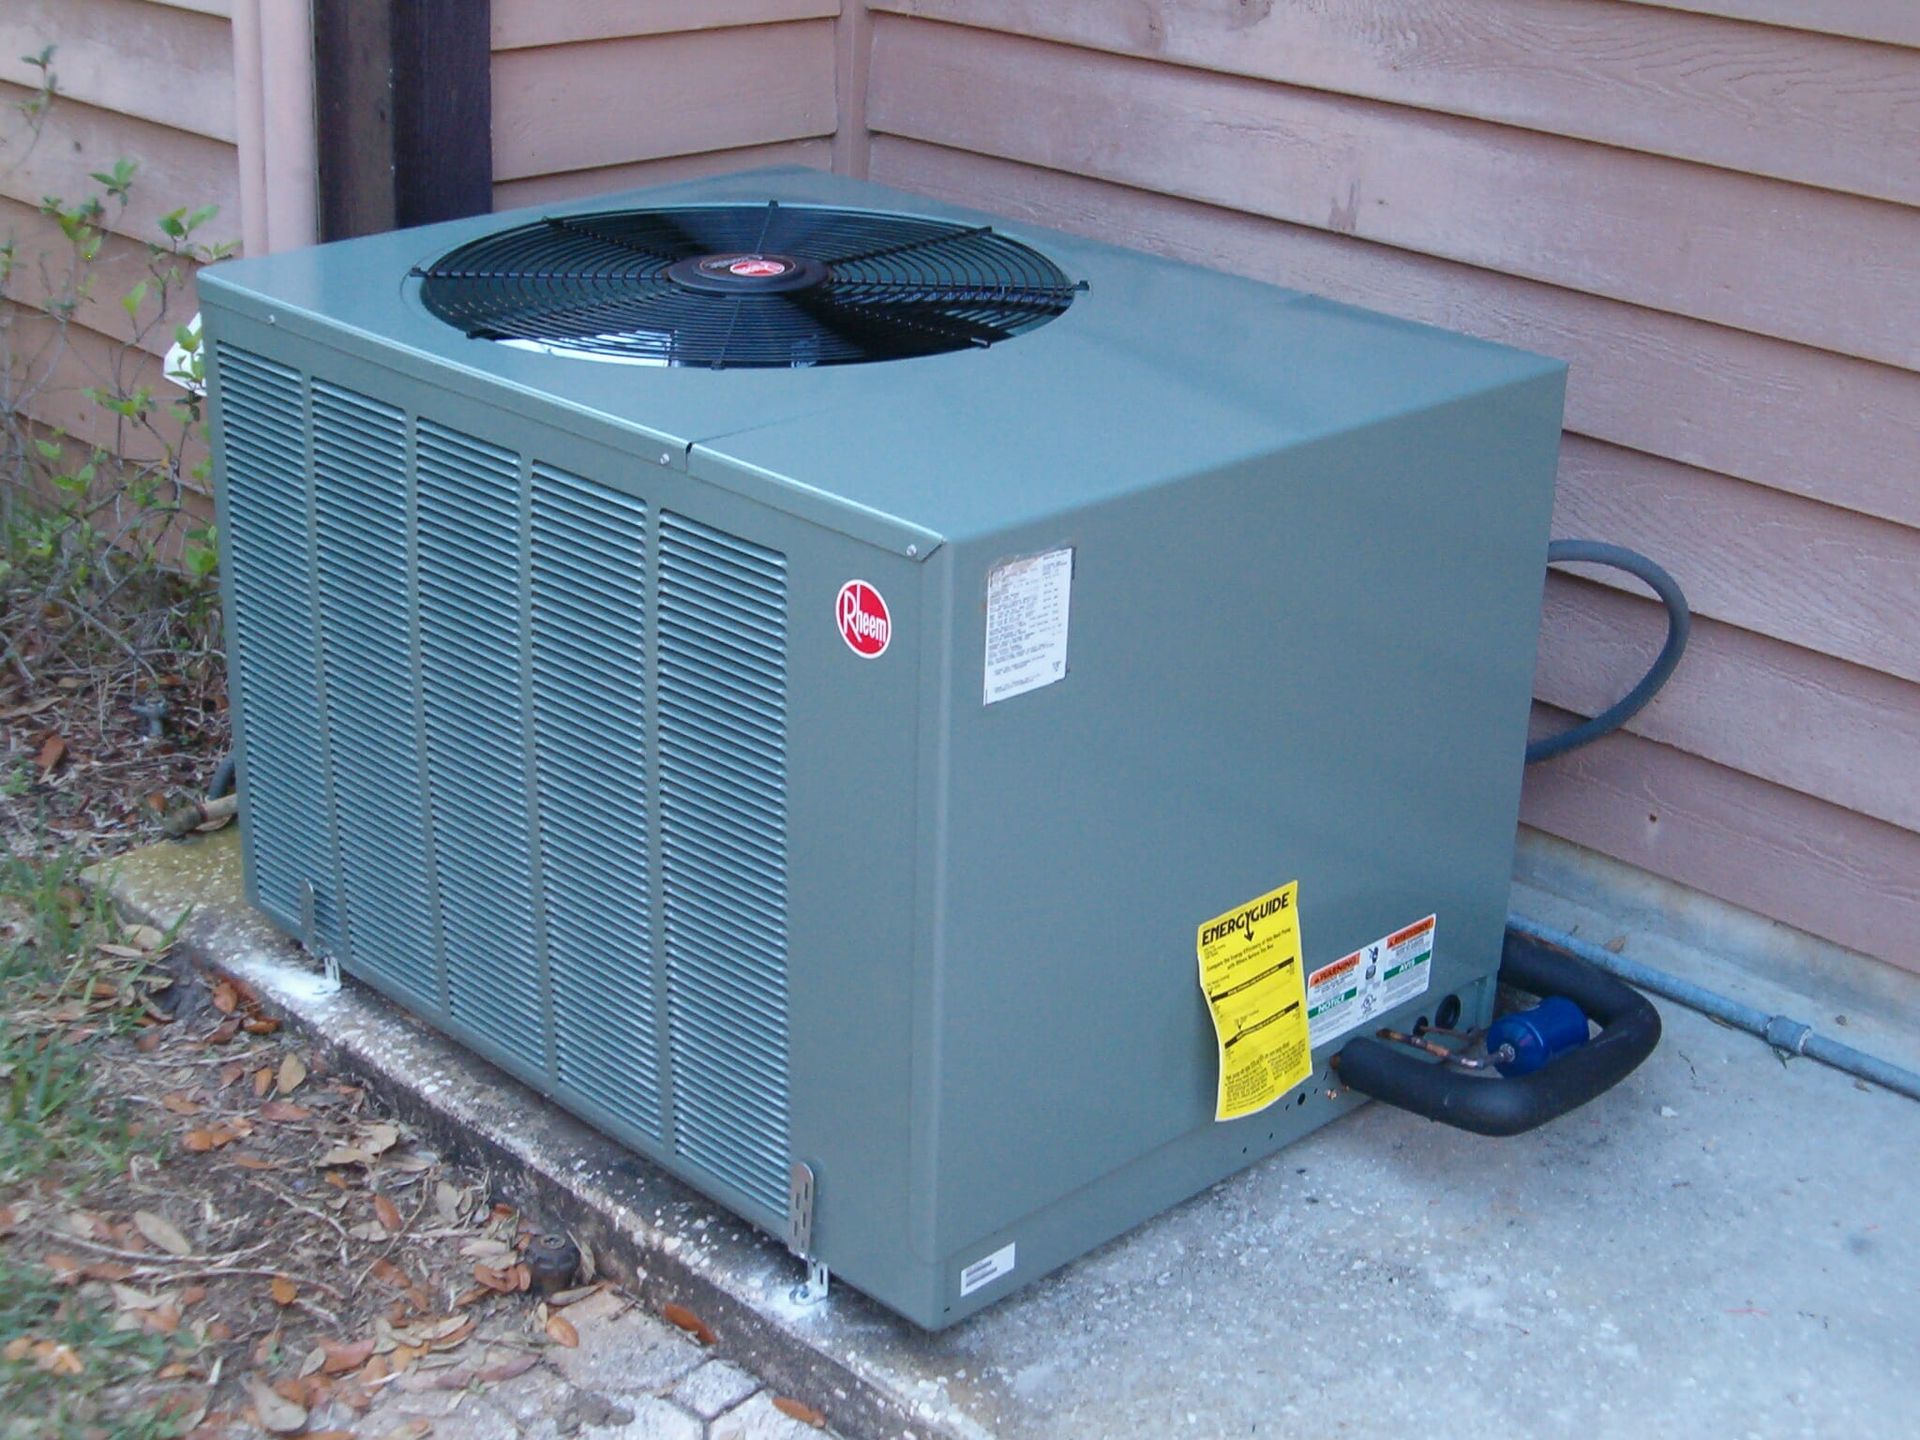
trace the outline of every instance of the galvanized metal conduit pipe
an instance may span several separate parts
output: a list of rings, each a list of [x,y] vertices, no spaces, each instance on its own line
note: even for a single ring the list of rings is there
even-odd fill
[[[1508,929],[1539,943],[1568,952],[1627,983],[1693,1009],[1760,1038],[1779,1051],[1807,1057],[1920,1101],[1920,1072],[1890,1063],[1818,1033],[1810,1026],[1782,1015],[1770,1015],[1740,1002],[1518,914],[1508,914]]]

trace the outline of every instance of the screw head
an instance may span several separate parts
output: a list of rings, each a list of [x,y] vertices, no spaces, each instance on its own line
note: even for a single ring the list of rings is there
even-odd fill
[[[909,544],[906,548],[905,554],[909,558],[913,558],[917,556],[919,552],[917,544]]]

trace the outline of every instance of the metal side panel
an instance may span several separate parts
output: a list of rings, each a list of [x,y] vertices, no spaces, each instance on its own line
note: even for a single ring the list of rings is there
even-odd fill
[[[669,512],[660,517],[658,604],[659,788],[670,1053],[674,1071],[675,1151],[732,1183],[777,1214],[785,1211],[788,1185],[786,799],[786,560],[780,553]]]
[[[311,885],[315,934],[302,938],[332,946],[340,941],[340,917],[333,899],[333,863],[322,776],[322,725],[316,684],[317,656],[309,584],[311,546],[307,457],[299,426],[305,403],[304,379],[298,372],[235,347],[221,345],[217,359],[226,603],[231,675],[247,806],[242,822],[253,900],[284,925],[298,931]]]
[[[651,826],[645,733],[648,626],[647,507],[643,501],[543,464],[532,466],[529,541],[529,643],[544,915],[557,1082],[657,1142],[662,1138],[662,1113],[648,852]]]
[[[405,415],[398,408],[322,381],[312,386],[312,453],[321,653],[348,951],[354,964],[414,1007],[436,1015],[444,1007],[431,898],[434,892],[420,799],[421,773],[409,615],[409,482]]]
[[[528,812],[521,667],[521,494],[519,456],[423,418],[415,438],[420,679],[434,856],[449,1015],[534,1072],[546,1070],[545,1009],[535,911],[535,873]]]

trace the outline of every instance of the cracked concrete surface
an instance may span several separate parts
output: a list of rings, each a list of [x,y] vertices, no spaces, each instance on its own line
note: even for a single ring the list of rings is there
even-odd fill
[[[1641,1440],[1646,1433],[1907,1440],[1920,1383],[1920,1107],[1665,1004],[1666,1038],[1652,1059],[1612,1093],[1546,1128],[1508,1141],[1473,1138],[1373,1104],[936,1336],[922,1333],[840,1286],[823,1306],[801,1309],[788,1298],[798,1270],[782,1248],[356,986],[324,995],[308,960],[240,902],[237,851],[229,835],[123,860],[115,888],[127,907],[162,925],[196,904],[181,943],[208,963],[243,976],[339,1064],[369,1072],[443,1149],[478,1160],[589,1241],[641,1301],[614,1344],[580,1354],[435,1426],[436,1436],[678,1434],[739,1437],[809,1434],[772,1406],[773,1394],[798,1396],[847,1436],[1069,1437],[1423,1433],[1436,1423],[1587,1440]],[[1911,1065],[1911,977],[1878,977],[1900,993],[1859,991],[1846,1007],[1850,1035]],[[738,1375],[699,1376],[699,1349],[646,1314],[671,1300],[690,1305],[716,1330],[721,1356],[770,1386],[726,1405]],[[1838,1005],[1784,992],[1779,979],[1726,972],[1713,982],[1784,1011],[1833,1024]],[[1695,963],[1628,924],[1622,932],[1633,953],[1673,969]],[[1527,912],[1560,924],[1580,918],[1534,895]],[[574,1395],[600,1396],[612,1409],[588,1415]]]

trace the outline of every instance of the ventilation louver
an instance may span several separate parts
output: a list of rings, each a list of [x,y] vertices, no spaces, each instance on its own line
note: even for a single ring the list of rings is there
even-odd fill
[[[423,271],[422,299],[429,311],[470,334],[527,348],[639,364],[735,368],[854,364],[985,347],[1045,323],[1067,310],[1078,287],[1041,254],[990,229],[893,214],[771,202],[765,205],[633,210],[553,217],[497,232],[457,248]]]

